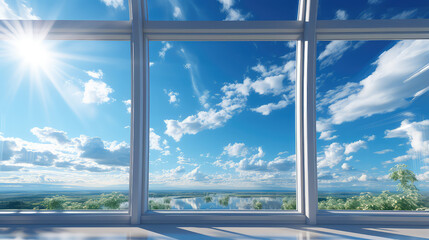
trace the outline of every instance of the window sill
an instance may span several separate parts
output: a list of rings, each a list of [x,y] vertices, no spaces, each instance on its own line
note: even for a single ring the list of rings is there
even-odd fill
[[[395,225],[429,225],[429,212],[419,211],[421,212],[413,211],[370,211],[348,210],[340,211],[342,210],[319,210],[317,216],[317,224],[372,224]]]

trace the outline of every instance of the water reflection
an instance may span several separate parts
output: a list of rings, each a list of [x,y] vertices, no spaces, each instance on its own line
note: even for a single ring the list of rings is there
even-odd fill
[[[165,197],[153,197],[148,199],[154,203],[165,204],[167,198],[169,202],[169,204],[166,204],[171,210],[219,210],[223,209],[228,210],[281,210],[285,197],[280,196],[266,197],[267,196],[259,197],[241,197],[233,196],[225,194],[218,194],[214,195],[198,197],[192,197],[170,196],[168,198]],[[286,199],[291,199],[291,196]]]

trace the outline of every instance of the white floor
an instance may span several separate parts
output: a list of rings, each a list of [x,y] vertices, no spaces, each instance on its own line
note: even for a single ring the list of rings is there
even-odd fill
[[[429,227],[369,226],[360,226],[356,225],[340,226],[335,225],[317,226],[287,226],[269,227],[247,226],[187,226],[165,225],[146,225],[137,227],[70,227],[48,226],[0,226],[0,239],[74,239],[83,239],[87,240],[104,239],[194,239],[202,240],[209,239],[251,239],[255,240],[266,239],[298,239],[302,240],[313,239],[408,239],[418,240],[429,239]]]

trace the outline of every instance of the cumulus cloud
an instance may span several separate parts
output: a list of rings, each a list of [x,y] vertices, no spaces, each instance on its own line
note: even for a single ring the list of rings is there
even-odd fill
[[[402,160],[415,159],[422,156],[424,157],[429,156],[429,141],[427,133],[429,132],[429,120],[424,120],[420,122],[411,122],[408,120],[404,120],[398,128],[391,130],[386,130],[386,138],[407,138],[412,148],[407,151],[408,155],[404,156],[400,156],[398,160]]]
[[[81,151],[80,156],[82,158],[86,158],[95,160],[98,164],[114,166],[129,166],[130,160],[130,148],[128,144],[124,142],[104,142],[101,138],[95,137],[94,138],[81,135],[80,137],[75,139],[79,149]]]
[[[164,132],[178,142],[184,134],[188,134],[192,135],[196,134],[201,131],[207,129],[214,129],[224,125],[226,121],[230,119],[232,115],[223,109],[218,111],[211,109],[207,111],[202,111],[195,115],[189,116],[182,121],[174,120],[164,120],[167,128],[168,129]]]
[[[344,122],[350,122],[362,117],[369,117],[376,114],[391,112],[409,103],[408,99],[412,98],[416,93],[427,87],[427,80],[429,76],[427,61],[429,61],[429,42],[424,40],[399,41],[391,48],[380,55],[375,63],[376,67],[375,71],[359,83],[361,89],[353,94],[334,103],[329,106],[329,111],[332,116],[330,121],[334,124],[340,124]]]
[[[102,79],[103,75],[103,71],[100,69],[97,71],[85,71],[88,75],[89,76],[92,78],[98,79]]]
[[[218,1],[222,6],[222,7],[221,11],[226,13],[227,15],[225,19],[223,20],[228,21],[243,21],[250,17],[251,15],[250,13],[243,15],[239,9],[233,8],[233,6],[235,3],[235,1],[233,0],[218,0]]]
[[[164,90],[164,92],[168,95],[169,99],[169,103],[176,103],[180,100],[178,99],[179,93],[177,92]]]
[[[106,6],[112,7],[116,9],[118,8],[125,9],[124,0],[101,0],[105,5],[106,3]]]
[[[157,150],[162,150],[160,143],[161,137],[155,133],[154,129],[152,128],[150,128],[150,138],[149,136],[150,142],[150,149]]]
[[[0,19],[13,20],[40,20],[40,17],[39,17],[33,13],[33,9],[25,4],[26,3],[19,3],[18,6],[19,13],[17,13],[13,10],[10,7],[6,2],[5,0],[0,0]]]
[[[200,166],[198,166],[190,172],[186,174],[183,175],[183,178],[187,180],[196,181],[203,181],[207,180],[208,176],[204,174],[200,171]]]
[[[366,142],[362,140],[359,140],[345,145],[345,151],[344,153],[348,155],[348,154],[356,152],[361,149],[363,149],[367,148],[366,143]]]
[[[48,127],[44,127],[43,129],[35,127],[36,128],[31,129],[31,132],[42,142],[47,142],[55,144],[65,144],[70,142],[70,141],[67,136],[67,133],[63,131],[58,130]]]
[[[351,170],[351,166],[347,163],[343,163],[341,167],[342,169],[347,171],[350,170]]]
[[[270,114],[272,111],[282,109],[286,107],[289,103],[285,95],[284,96],[285,100],[281,100],[277,103],[271,103],[263,105],[260,106],[256,108],[252,108],[251,110],[255,112],[261,113],[261,114],[266,116]]]
[[[159,55],[161,58],[165,58],[166,53],[170,48],[171,50],[172,46],[169,42],[163,41],[162,44],[163,44],[163,48],[159,51]]]
[[[335,142],[325,147],[324,152],[322,156],[318,157],[318,168],[322,168],[327,167],[332,168],[339,164],[344,158],[344,147],[340,144]]]
[[[338,135],[334,135],[332,134],[336,131],[332,130],[327,130],[329,131],[325,131],[321,132],[319,139],[328,141],[331,140],[335,139],[339,136]]]
[[[36,151],[29,151],[25,148],[22,148],[20,152],[15,153],[13,159],[15,163],[28,163],[39,166],[52,166],[54,162],[54,160],[58,158],[58,156],[49,151],[38,152]]]
[[[84,88],[85,88],[83,97],[82,102],[86,104],[90,104],[94,103],[99,104],[105,103],[115,100],[108,95],[112,93],[113,93],[113,89],[104,82],[100,81],[90,80],[84,84]]]
[[[183,120],[175,120],[169,119],[163,121],[167,124],[165,133],[178,141],[186,134],[193,135],[201,131],[209,129],[215,129],[222,126],[236,114],[242,111],[246,106],[248,96],[252,92],[262,95],[272,95],[276,96],[284,92],[288,99],[294,98],[294,83],[295,79],[290,78],[295,74],[295,61],[288,61],[281,67],[274,65],[268,68],[262,67],[254,68],[262,77],[254,81],[247,77],[241,82],[231,83],[225,84],[222,88],[221,102],[210,109],[206,101],[201,99],[206,95],[206,91],[199,100],[204,107],[209,109],[187,117]],[[279,104],[275,106],[272,105],[258,109],[265,113],[270,110],[273,110],[283,105],[283,101]],[[283,82],[289,76],[290,84],[286,86]],[[208,99],[208,93],[206,99]]]
[[[124,100],[123,102],[127,108],[127,112],[130,113],[131,113],[131,100],[130,99],[128,100]]]
[[[235,157],[244,157],[248,154],[248,150],[244,143],[237,143],[231,144],[231,143],[224,147],[224,154],[227,154],[228,156]]]

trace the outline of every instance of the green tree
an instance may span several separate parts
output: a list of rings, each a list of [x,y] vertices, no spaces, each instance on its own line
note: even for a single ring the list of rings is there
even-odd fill
[[[407,169],[407,165],[405,164],[400,164],[396,165],[392,168],[390,170],[389,178],[395,181],[399,181],[398,185],[398,190],[401,191],[405,192],[410,191],[418,191],[417,187],[413,183],[417,181],[417,179],[415,175],[411,170]]]
[[[66,200],[64,196],[58,196],[58,195],[51,198],[45,198],[42,204],[46,209],[51,210],[62,210],[66,207],[64,205],[66,202]]]

